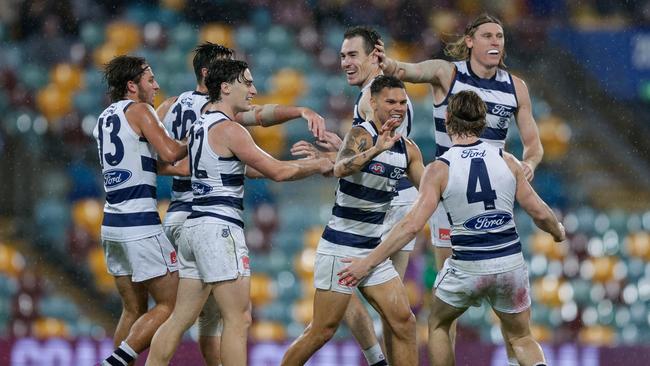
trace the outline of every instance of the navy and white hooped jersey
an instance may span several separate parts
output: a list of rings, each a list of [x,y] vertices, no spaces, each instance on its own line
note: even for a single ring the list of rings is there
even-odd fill
[[[418,191],[405,175],[398,183],[396,188],[398,194],[393,199],[390,205],[410,205],[416,200]],[[404,137],[409,137],[412,129],[413,117],[413,107],[410,99],[407,94],[407,115],[403,122],[395,131]],[[359,103],[363,95],[366,90],[369,94],[372,81],[361,89],[354,106],[354,114],[353,127],[365,121],[364,118],[360,115],[359,108]]]
[[[188,91],[179,95],[177,99],[171,106],[164,118],[163,123],[168,132],[176,139],[180,140],[184,139],[192,126],[201,115],[202,108],[208,103],[209,98],[207,94],[194,91]],[[172,181],[171,201],[164,219],[164,224],[169,225],[182,224],[191,212],[193,196],[190,177],[173,176]]]
[[[131,241],[155,235],[163,231],[157,209],[156,188],[157,166],[156,152],[144,137],[140,137],[130,126],[125,115],[126,110],[135,102],[131,100],[122,100],[112,104],[101,113],[93,133],[97,141],[100,161],[106,194],[106,200],[101,231],[102,239],[121,241]]]
[[[513,213],[516,189],[516,179],[502,157],[502,150],[480,140],[473,144],[453,146],[438,159],[449,165],[449,171],[447,185],[442,195],[442,201],[451,225],[452,264],[468,272],[479,274],[502,273],[524,264],[519,236],[516,230]]]
[[[323,233],[318,246],[318,253],[338,255],[363,255],[368,253],[380,243],[381,237],[385,230],[383,226],[384,219],[395,193],[396,184],[405,173],[408,163],[408,156],[404,139],[400,139],[392,148],[377,155],[358,172],[339,179],[334,207],[332,211],[332,215]],[[374,143],[379,135],[373,123],[365,121],[357,125],[370,133]]]
[[[224,158],[216,154],[210,146],[208,139],[209,130],[219,123],[230,120],[226,114],[218,111],[205,112],[201,117],[191,128],[189,134],[189,160],[191,175],[191,185],[193,193],[192,212],[188,217],[186,222],[202,219],[209,222],[219,222],[229,224],[234,224],[243,228],[244,224],[242,219],[243,205],[245,164],[240,161],[236,156]]]
[[[503,69],[498,69],[494,77],[490,79],[483,79],[477,76],[471,69],[469,61],[460,61],[452,63],[456,66],[456,72],[447,95],[441,104],[433,106],[433,115],[435,126],[435,139],[437,146],[436,158],[453,146],[445,125],[446,114],[449,98],[461,91],[468,90],[475,91],[486,104],[487,108],[486,122],[487,126],[480,139],[499,148],[504,148],[509,125],[511,119],[518,108],[518,104],[512,75]]]

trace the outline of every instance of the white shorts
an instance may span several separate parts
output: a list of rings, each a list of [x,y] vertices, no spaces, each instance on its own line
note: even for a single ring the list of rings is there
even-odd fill
[[[527,268],[525,264],[511,271],[496,274],[480,275],[470,274],[450,265],[450,261],[446,260],[443,267],[439,273],[434,284],[435,294],[439,299],[454,307],[463,309],[472,306],[480,306],[484,298],[495,310],[505,313],[519,313],[530,307],[531,303],[529,281]]]
[[[395,206],[391,206],[387,212],[384,221],[384,233],[381,239],[384,240],[390,230],[409,212],[413,205],[397,205]],[[415,243],[416,239],[415,238],[408,243],[400,250],[410,252],[414,250]]]
[[[429,223],[431,233],[431,237],[432,245],[438,247],[451,248],[450,233],[451,235],[451,226],[444,206],[440,203],[431,217]]]
[[[142,282],[153,278],[162,276],[169,272],[178,271],[177,254],[172,245],[163,232],[156,235],[132,241],[122,241],[102,240],[102,244],[108,269],[108,273],[114,276],[125,276],[130,275],[132,282]]]
[[[222,318],[213,294],[210,294],[202,309],[197,321],[198,327],[198,332],[199,336],[221,336],[223,329],[223,325]]]
[[[339,282],[338,272],[350,264],[341,262],[344,257],[318,253],[316,255],[314,269],[314,284],[317,289],[333,291],[348,294],[352,294],[354,287],[343,285]],[[358,284],[358,287],[363,287],[379,285],[399,276],[389,258],[383,262],[373,269],[374,270]]]
[[[248,249],[246,245],[243,231],[239,226],[216,223],[208,223],[204,222],[190,226],[186,223],[181,231],[178,250],[180,265],[179,277],[184,278],[200,279],[205,283],[209,283],[232,280],[242,276],[250,276],[250,270]]]

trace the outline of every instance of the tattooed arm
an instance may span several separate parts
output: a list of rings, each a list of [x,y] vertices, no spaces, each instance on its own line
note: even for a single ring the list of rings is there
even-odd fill
[[[336,163],[334,167],[334,175],[339,178],[353,174],[359,171],[373,158],[382,152],[391,148],[394,144],[401,137],[398,133],[391,137],[391,131],[386,131],[379,135],[374,146],[372,144],[372,137],[366,130],[361,127],[353,127],[345,137],[342,147],[338,154]]]

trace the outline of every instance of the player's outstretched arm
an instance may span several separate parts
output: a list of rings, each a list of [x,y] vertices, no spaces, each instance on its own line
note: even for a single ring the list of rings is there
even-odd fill
[[[245,126],[260,126],[267,127],[283,123],[296,118],[302,118],[307,121],[308,127],[315,137],[319,139],[323,139],[325,130],[325,122],[322,116],[307,107],[285,106],[274,104],[267,104],[265,105],[256,105],[249,111],[239,113],[235,116],[235,120]]]
[[[435,161],[427,166],[424,170],[418,197],[409,213],[390,231],[385,239],[367,256],[363,258],[346,258],[341,261],[351,264],[338,273],[340,280],[345,284],[351,286],[357,285],[371,270],[413,239],[424,226],[437,207],[442,193],[446,187],[448,172],[448,166],[440,161]]]
[[[374,51],[378,58],[380,66],[385,74],[396,77],[405,82],[418,83],[428,83],[434,85],[441,85],[441,80],[448,79],[450,75],[454,72],[454,68],[453,64],[445,60],[439,59],[434,59],[428,60],[418,63],[408,63],[395,60],[386,56],[383,43],[381,42],[375,46]]]
[[[225,146],[239,159],[253,169],[247,168],[247,175],[250,177],[258,177],[260,174],[275,181],[282,181],[295,180],[319,173],[327,173],[331,171],[332,167],[332,163],[326,158],[297,160],[293,161],[280,161],[274,158],[256,145],[249,132],[243,127],[237,123],[231,122],[224,122],[223,128],[217,133],[214,129],[209,132],[209,139],[211,146],[215,146],[219,143]]]
[[[504,159],[516,178],[517,185],[516,192],[516,200],[521,206],[533,219],[537,227],[551,234],[556,242],[560,242],[565,240],[565,232],[564,228],[548,205],[541,199],[530,185],[524,174],[524,172],[520,162],[512,155],[504,152]]]
[[[360,171],[370,160],[382,152],[391,148],[394,144],[401,137],[398,133],[391,137],[391,131],[383,131],[378,137],[373,146],[372,136],[366,130],[361,127],[353,127],[346,135],[341,149],[338,154],[336,163],[334,166],[334,175],[339,178],[353,174]]]
[[[136,103],[128,108],[126,112],[126,117],[134,131],[139,135],[145,138],[154,148],[158,154],[160,160],[170,163],[178,161],[187,155],[187,150],[186,143],[175,140],[168,134],[153,108],[149,105],[145,103]]]
[[[418,189],[420,185],[421,179],[424,172],[425,167],[423,163],[423,158],[421,152],[419,148],[411,139],[406,139],[406,146],[409,158],[407,173],[410,182]]]
[[[513,79],[518,103],[518,108],[516,114],[516,120],[523,146],[523,157],[522,166],[525,176],[528,181],[532,181],[536,167],[541,162],[543,155],[543,147],[540,140],[538,128],[533,116],[532,111],[531,101],[527,87],[523,80],[513,75]]]
[[[186,157],[181,160],[175,163],[168,163],[158,160],[157,163],[157,175],[176,176],[190,176],[189,161],[188,157]]]

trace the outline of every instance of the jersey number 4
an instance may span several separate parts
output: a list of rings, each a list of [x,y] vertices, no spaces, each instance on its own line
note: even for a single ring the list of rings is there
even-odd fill
[[[107,117],[105,121],[102,117],[99,120],[98,136],[99,144],[100,163],[103,169],[104,165],[104,161],[113,167],[117,165],[124,159],[124,146],[122,141],[118,136],[121,126],[120,117],[114,114]],[[114,145],[114,153],[104,153],[103,128],[111,128],[112,125],[112,129],[109,135],[110,143]]]
[[[204,141],[205,131],[203,128],[199,128],[195,131],[193,127],[190,129],[189,152],[189,161],[191,172],[194,177],[199,179],[208,177],[206,170],[199,169],[199,163],[201,156]],[[198,146],[195,153],[194,146],[197,139],[198,141]]]
[[[495,209],[495,201],[497,198],[496,191],[492,189],[486,165],[483,159],[479,158],[472,158],[470,166],[468,184],[466,194],[468,203],[483,202],[485,210]],[[479,185],[481,190],[478,191]]]

